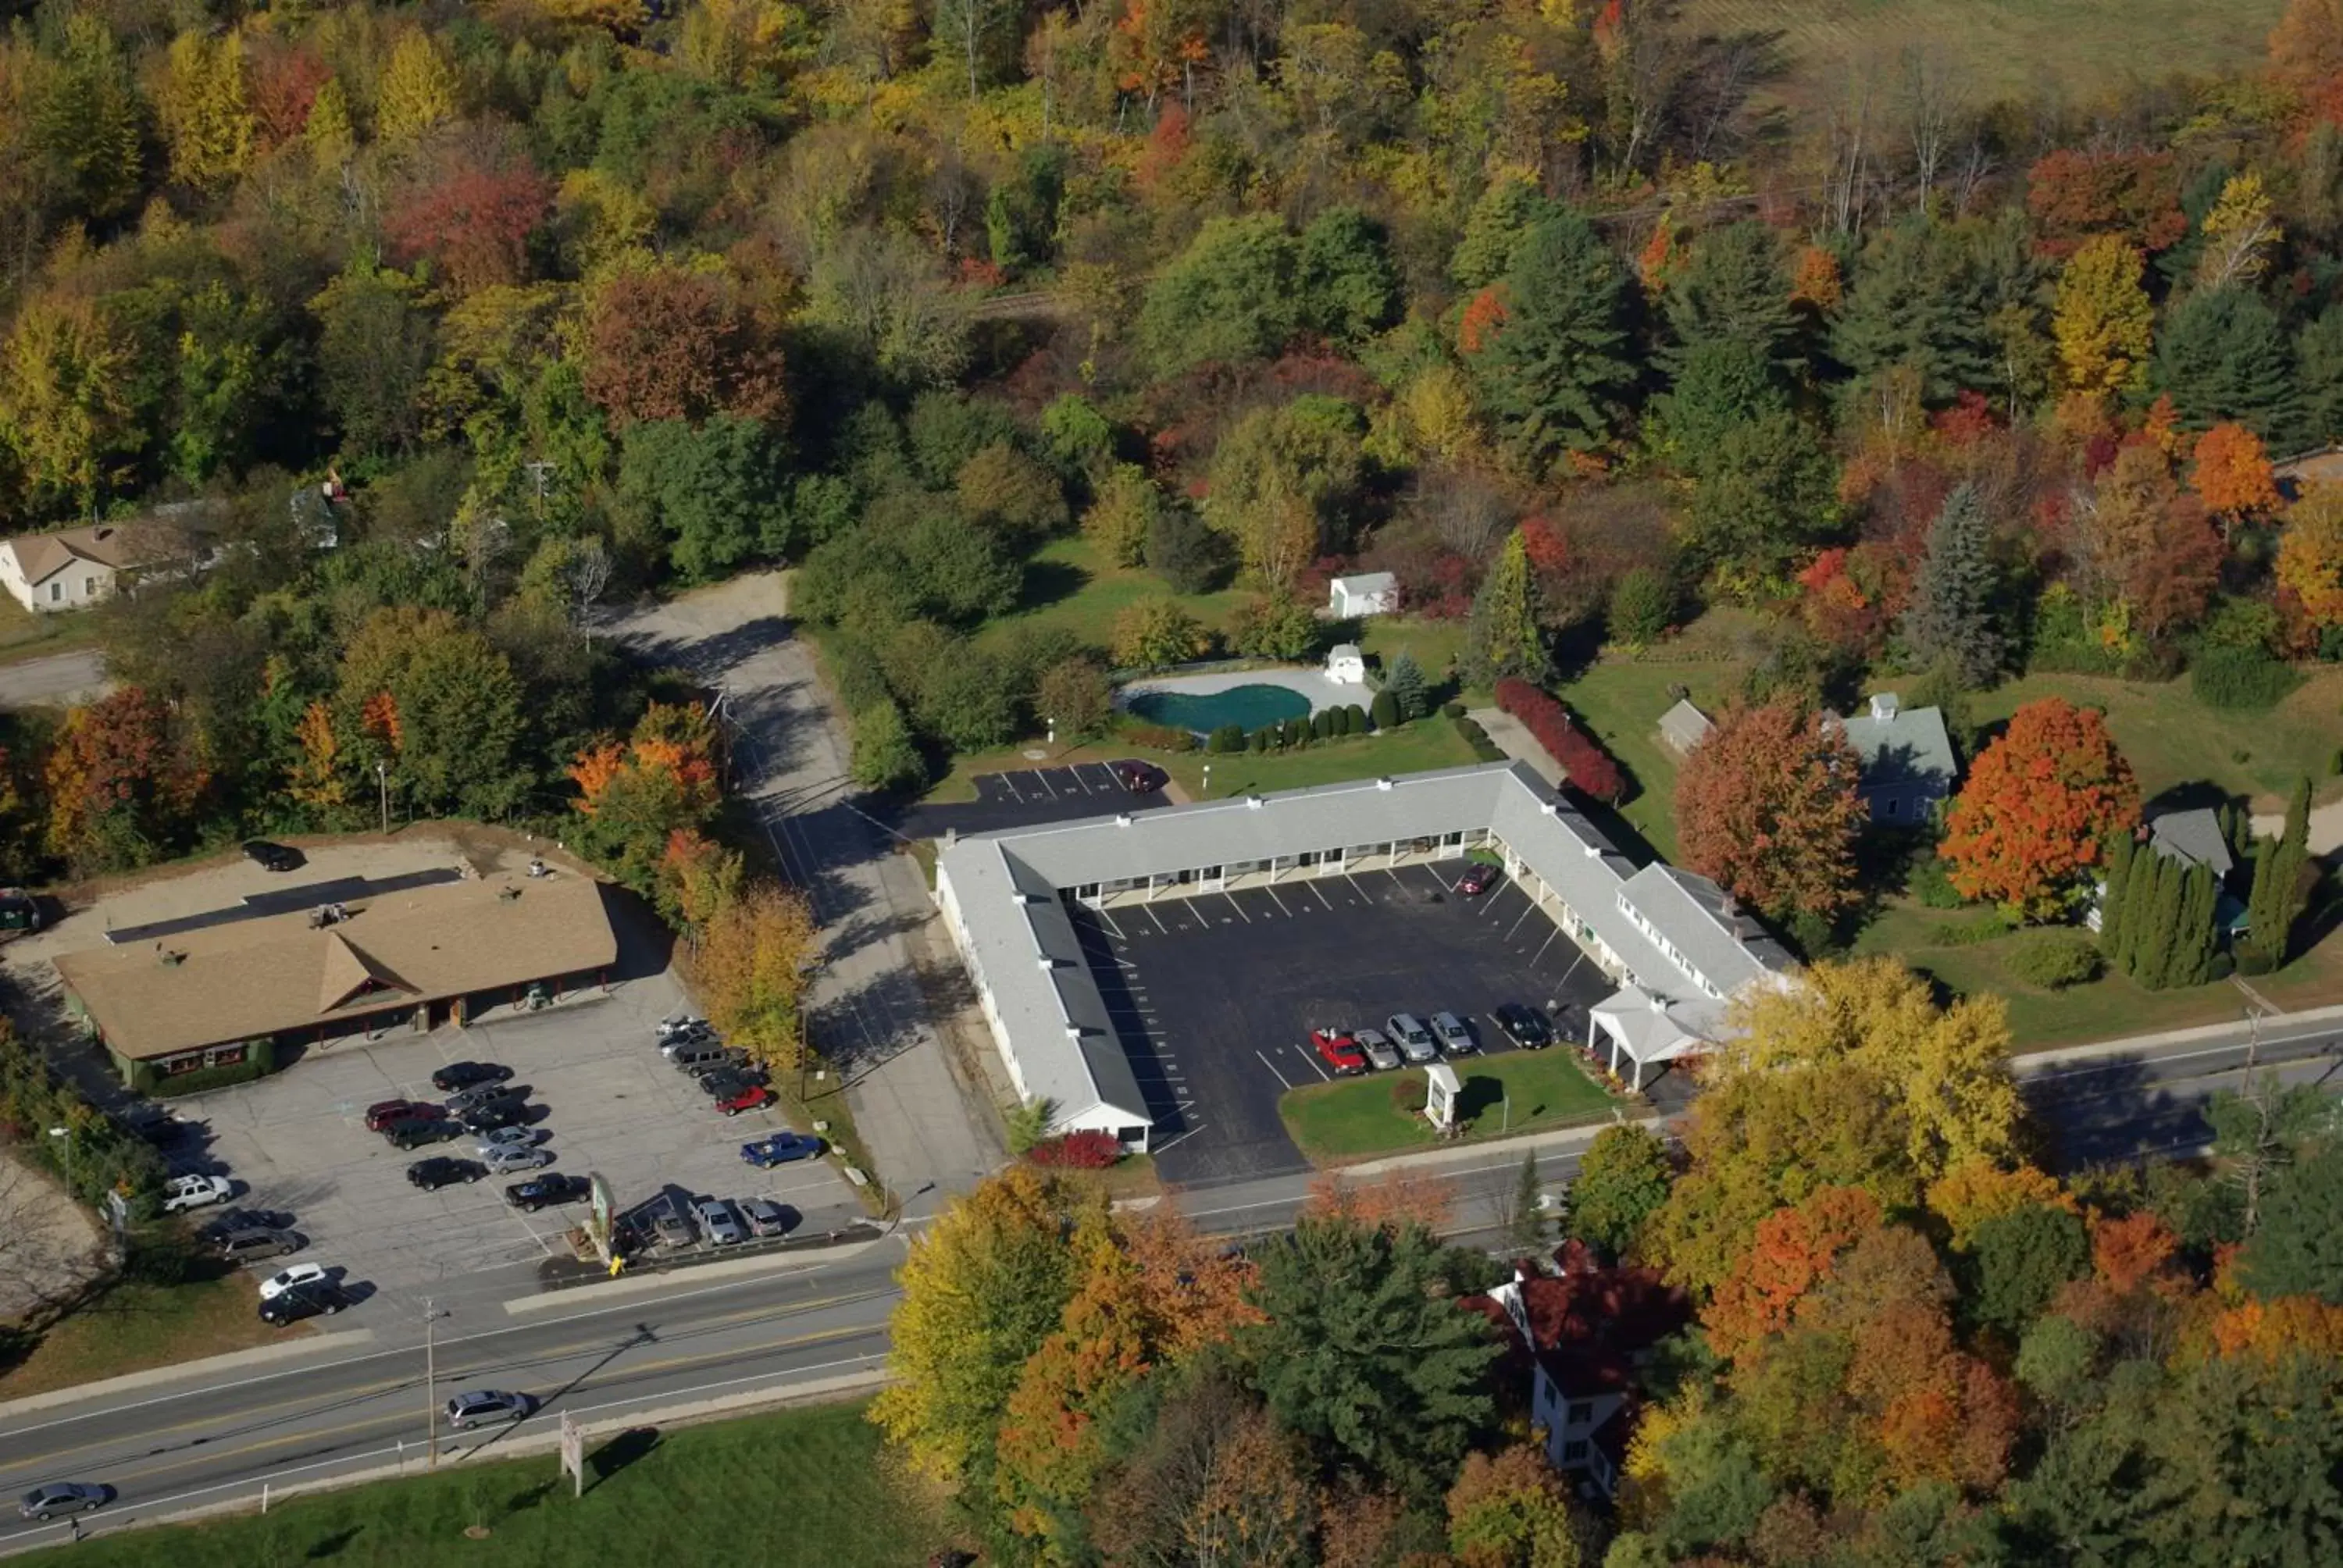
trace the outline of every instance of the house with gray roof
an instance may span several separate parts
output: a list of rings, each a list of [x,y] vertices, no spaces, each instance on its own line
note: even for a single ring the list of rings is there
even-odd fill
[[[2226,879],[2234,869],[2234,858],[2217,813],[2208,807],[2163,812],[2149,820],[2149,842],[2158,853],[2189,866],[2205,866],[2211,869],[2217,879]]]
[[[1677,701],[1660,717],[1657,726],[1662,743],[1677,757],[1686,756],[1712,734],[1715,727],[1709,716],[1686,698]]]
[[[1957,778],[1957,766],[1940,709],[1934,708],[1905,709],[1896,693],[1883,692],[1871,696],[1866,712],[1838,720],[1862,768],[1858,789],[1873,819],[1893,825],[1924,825],[1936,804],[1951,793]]]
[[[1106,1131],[1143,1150],[1152,1121],[1065,914],[1068,899],[1101,908],[1461,857],[1475,848],[1499,853],[1507,875],[1622,988],[1590,1015],[1598,1037],[1609,1042],[1612,1065],[1640,1087],[1644,1070],[1704,1050],[1724,1032],[1729,1002],[1751,985],[1787,983],[1791,955],[1739,912],[1716,883],[1674,867],[1634,865],[1584,815],[1518,762],[1488,764],[1113,815],[950,839],[939,853],[935,893],[1019,1093],[1053,1102],[1052,1131]]]

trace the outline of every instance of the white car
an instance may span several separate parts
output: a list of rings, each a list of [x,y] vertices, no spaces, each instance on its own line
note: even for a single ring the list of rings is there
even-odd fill
[[[482,1145],[479,1157],[491,1175],[502,1175],[534,1170],[551,1163],[554,1158],[551,1151],[538,1148],[493,1145]]]
[[[257,1291],[262,1301],[271,1300],[289,1290],[305,1285],[321,1284],[327,1281],[328,1271],[325,1265],[313,1262],[294,1264],[261,1282]]]
[[[729,1202],[719,1198],[700,1201],[694,1206],[696,1214],[710,1243],[719,1246],[737,1243],[746,1239],[748,1233]]]
[[[216,1175],[191,1175],[173,1178],[165,1185],[162,1207],[165,1212],[177,1212],[223,1202],[232,1195],[232,1185],[226,1178]]]
[[[486,1160],[493,1151],[503,1149],[532,1149],[538,1141],[538,1130],[524,1126],[510,1126],[493,1130],[480,1135],[476,1149],[477,1156]]]

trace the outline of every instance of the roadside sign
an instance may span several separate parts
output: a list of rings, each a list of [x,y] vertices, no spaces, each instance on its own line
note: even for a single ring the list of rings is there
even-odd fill
[[[110,1188],[105,1194],[108,1216],[117,1238],[126,1232],[127,1222],[127,1202],[122,1193]]]
[[[612,1191],[607,1180],[597,1171],[589,1174],[590,1212],[588,1229],[589,1238],[606,1264],[613,1260],[611,1229],[614,1201]]]
[[[560,1432],[560,1452],[561,1472],[574,1477],[573,1496],[582,1497],[582,1430],[572,1414],[565,1411],[562,1414]]]

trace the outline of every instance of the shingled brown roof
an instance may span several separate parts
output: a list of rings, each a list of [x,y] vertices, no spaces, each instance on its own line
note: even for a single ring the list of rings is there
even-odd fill
[[[616,958],[616,942],[599,883],[576,876],[540,880],[498,876],[404,890],[347,906],[347,918],[329,927],[313,927],[307,912],[266,917],[175,934],[158,942],[89,950],[57,956],[55,969],[116,1053],[138,1060],[196,1048],[304,1030],[397,1006],[435,1001],[607,968]]]
[[[27,586],[35,586],[77,559],[116,568],[148,564],[197,548],[213,525],[210,510],[198,505],[182,505],[144,517],[8,538]]]

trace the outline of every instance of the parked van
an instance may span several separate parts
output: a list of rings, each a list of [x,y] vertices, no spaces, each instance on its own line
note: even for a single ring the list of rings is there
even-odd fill
[[[695,1040],[674,1047],[668,1051],[669,1059],[679,1070],[686,1070],[703,1063],[720,1062],[725,1059],[726,1048],[717,1040],[710,1038]]]

